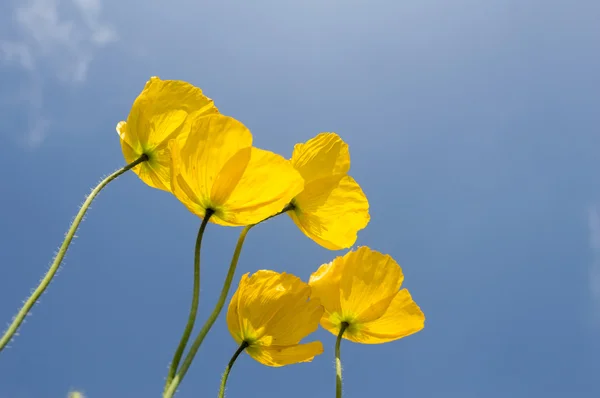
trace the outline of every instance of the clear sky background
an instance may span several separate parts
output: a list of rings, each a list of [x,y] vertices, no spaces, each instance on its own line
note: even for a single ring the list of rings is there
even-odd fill
[[[352,173],[370,199],[372,220],[356,242],[390,254],[404,267],[405,285],[428,317],[424,331],[396,342],[375,346],[342,343],[346,397],[546,397],[600,397],[600,3],[596,0],[519,0],[221,1],[7,0],[0,3],[0,324],[6,325],[43,274],[84,197],[100,178],[124,164],[115,129],[150,76],[186,80],[204,89],[223,113],[243,121],[253,132],[255,145],[290,157],[293,145],[324,131],[336,131],[350,144]],[[158,398],[170,359],[185,323],[191,296],[193,248],[199,221],[169,194],[149,188],[131,172],[110,185],[92,206],[57,278],[7,350],[0,354],[0,398],[64,398],[71,388],[83,389],[88,398]],[[228,397],[334,397],[333,335],[320,330],[310,337],[322,341],[326,352],[311,363],[275,369],[262,366],[245,355],[238,360],[229,380]],[[325,250],[304,236],[287,217],[276,218],[250,232],[235,278],[262,268],[291,272],[306,280],[319,265],[345,253]],[[208,336],[177,397],[216,397],[220,374],[236,347],[221,317]],[[204,320],[216,300],[239,230],[209,225],[204,248],[200,323]]]

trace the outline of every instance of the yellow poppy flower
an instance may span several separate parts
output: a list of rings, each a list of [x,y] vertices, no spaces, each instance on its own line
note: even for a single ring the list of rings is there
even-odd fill
[[[247,345],[246,352],[261,364],[277,367],[302,362],[310,362],[317,355],[323,353],[323,345],[318,341],[300,344],[301,340],[318,328],[323,309],[318,300],[309,299],[311,288],[294,275],[265,270],[261,270],[251,276],[243,275],[238,288],[231,300],[227,315],[227,322],[230,333],[237,343]]]
[[[286,159],[271,152],[252,147],[252,135],[244,125],[235,119],[219,114],[194,118],[191,127],[191,132],[183,143],[176,139],[170,142],[172,165],[171,191],[193,213],[203,218],[208,210],[212,211],[210,221],[224,226],[242,226],[254,224],[282,210],[289,201],[303,189],[303,179]]]
[[[298,144],[294,148],[291,160],[292,164],[305,180],[305,189],[293,199],[290,205],[293,209],[287,212],[303,233],[325,248],[335,250],[352,247],[357,238],[357,232],[366,227],[370,219],[369,212],[369,203],[361,188],[353,178],[347,175],[350,167],[350,159],[348,146],[336,133],[322,133],[304,143]]]
[[[119,122],[116,128],[119,135],[123,154],[127,162],[131,163],[144,154],[148,155],[148,160],[133,168],[134,172],[147,184],[158,189],[170,190],[170,167],[171,161],[167,143],[174,138],[185,139],[190,130],[190,117],[219,113],[212,100],[204,95],[202,90],[184,81],[172,80],[162,80],[157,77],[152,77],[146,84],[140,95],[136,98],[126,121]]]
[[[358,343],[375,344],[393,341],[417,332],[424,327],[425,316],[406,289],[399,290],[403,280],[402,268],[391,257],[365,247],[360,247],[355,251],[351,251],[327,264],[322,265],[310,278],[309,283],[312,289],[312,297],[319,299],[326,310],[320,326],[337,336],[344,322],[346,329],[342,337]]]

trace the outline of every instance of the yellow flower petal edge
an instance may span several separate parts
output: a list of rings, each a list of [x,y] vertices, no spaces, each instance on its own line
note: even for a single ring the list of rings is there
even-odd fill
[[[309,281],[312,291],[311,297],[318,298],[326,310],[321,320],[321,326],[336,336],[344,322],[348,326],[342,337],[353,342],[368,344],[379,344],[399,339],[419,331],[424,327],[425,316],[406,289],[399,290],[403,280],[403,274],[401,268],[391,256],[383,254],[366,247],[360,247],[354,251],[349,251],[346,255],[335,258],[331,263],[325,264],[312,274]]]
[[[347,174],[350,168],[350,158],[348,146],[337,134],[331,132],[321,133],[304,143],[295,144],[291,160],[294,167],[299,171],[306,182],[311,182],[321,178],[325,178],[337,175],[342,176]]]
[[[368,200],[358,183],[351,177],[347,173],[350,167],[350,158],[348,146],[336,133],[322,133],[304,143],[296,145],[290,161],[303,177],[305,181],[304,190],[292,200],[293,209],[287,212],[302,232],[317,243],[330,250],[338,250],[351,247],[356,241],[358,232],[366,227],[370,220]]]
[[[317,329],[324,310],[319,301],[310,297],[311,288],[294,275],[265,270],[259,270],[251,276],[247,274],[243,275],[237,290],[231,300],[227,314],[227,326],[237,344],[245,342],[248,346],[246,350],[249,355],[262,364],[275,367],[309,361],[324,351],[321,342],[301,343],[301,340]]]
[[[331,250],[339,250],[351,247],[357,240],[358,232],[366,227],[370,220],[368,200],[360,187],[352,177],[346,175],[341,178],[335,176],[328,178],[323,178],[306,184],[304,189],[293,201],[294,208],[288,212],[293,221],[303,233],[320,245]]]
[[[143,90],[135,100],[126,121],[118,122],[116,129],[119,135],[123,154],[128,163],[138,158],[144,153],[149,159],[132,170],[147,184],[155,188],[166,190],[170,189],[171,164],[170,153],[168,149],[168,142],[173,139],[185,139],[189,133],[191,125],[190,118],[219,113],[212,100],[205,96],[200,88],[196,87],[189,83],[177,80],[162,80],[157,77],[152,77],[146,84]]]
[[[171,189],[174,195],[193,213],[203,218],[208,208],[214,212],[210,222],[226,226],[243,226],[255,224],[282,210],[304,187],[304,182],[301,176],[286,159],[271,152],[252,147],[252,134],[240,121],[219,114],[200,117],[193,121],[190,134],[183,144],[174,140],[169,143],[172,165]]]
[[[304,344],[299,344],[291,346],[273,346],[263,347],[251,346],[247,348],[248,354],[258,362],[271,367],[281,367],[287,365],[298,363],[311,362],[314,358],[314,357],[323,353],[323,344],[317,341]]]

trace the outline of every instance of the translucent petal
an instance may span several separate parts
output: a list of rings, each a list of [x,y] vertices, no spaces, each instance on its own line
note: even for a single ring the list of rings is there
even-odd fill
[[[226,202],[235,190],[247,169],[248,164],[250,161],[253,147],[246,147],[236,152],[223,166],[217,175],[213,183],[210,196],[211,202],[221,207]]]
[[[141,145],[135,137],[131,137],[129,131],[126,121],[121,121],[116,125],[116,130],[119,136],[121,142],[123,153],[127,162],[127,163],[131,163],[140,156],[143,152]]]
[[[424,328],[425,317],[422,311],[413,300],[408,290],[402,289],[395,295],[388,308],[382,316],[361,326],[358,332],[347,336],[349,340],[366,344],[376,344],[383,343],[399,339],[419,331]]]
[[[143,152],[138,144],[136,144],[136,147],[132,147],[132,145],[128,143],[128,141],[123,138],[127,136],[127,126],[125,122],[120,122],[117,126],[117,131],[120,131],[120,142],[122,150],[126,163],[131,163],[140,157]]]
[[[143,181],[150,186],[158,189],[170,191],[170,155],[165,153],[168,149],[155,150],[155,155],[151,160],[143,162],[132,169],[139,177]],[[139,158],[143,152],[141,149],[135,150],[128,144],[126,140],[122,139],[120,141],[123,154],[127,163],[131,163]],[[126,131],[126,125],[123,121],[119,125],[121,131]]]
[[[241,176],[236,168],[223,169],[218,178],[222,183],[213,190],[212,201],[218,204],[222,210],[219,218],[231,225],[247,225],[257,223],[279,212],[298,194],[303,190],[304,182],[301,176],[286,159],[274,153],[253,147],[249,161]]]
[[[312,289],[311,297],[319,299],[326,309],[320,322],[321,326],[336,336],[342,322],[348,322],[350,325],[343,337],[354,342],[374,344],[395,340],[423,329],[425,317],[406,289],[398,291],[403,281],[402,269],[391,257],[362,246],[355,251],[348,252],[345,256],[336,258],[333,262],[323,265],[310,277],[309,284]]]
[[[203,201],[199,198],[197,194],[188,183],[181,170],[184,166],[184,162],[181,158],[181,152],[178,140],[171,140],[169,144],[169,148],[171,152],[171,158],[172,162],[170,170],[171,174],[170,183],[171,191],[178,200],[184,204],[189,211],[203,218],[205,214],[206,208]]]
[[[280,311],[286,311],[294,306],[295,302],[304,299],[305,302],[311,289],[298,278],[292,275],[266,270],[259,270],[246,280],[243,291],[239,296],[238,311],[240,319],[240,324],[248,330],[246,336],[256,340],[269,333],[269,337],[273,335],[272,331],[267,330],[269,322]]]
[[[149,185],[156,188],[168,191],[170,191],[171,181],[171,153],[169,147],[163,147],[154,150],[153,155],[150,159],[142,164],[142,168],[146,168],[148,177],[143,179],[140,173],[140,178]]]
[[[297,344],[304,338],[315,331],[319,327],[319,322],[323,314],[324,310],[318,299],[309,299],[310,293],[310,287],[302,282],[301,283],[295,282],[296,286],[292,287],[290,293],[285,305],[278,311],[274,313],[266,324],[263,333],[259,337],[259,342],[264,341],[271,345],[290,345]]]
[[[344,256],[344,269],[340,281],[340,302],[343,313],[353,317],[357,323],[365,323],[381,317],[388,307],[402,284],[403,276],[401,268],[391,257],[365,247],[360,247],[355,251],[351,251]]]
[[[322,178],[326,178],[335,175],[344,175],[349,171],[350,165],[350,159],[348,146],[336,133],[322,133],[306,142],[295,145],[292,156],[291,161],[293,165],[300,173],[307,183]]]
[[[289,346],[268,346],[270,347],[256,346],[250,347],[246,350],[250,356],[259,362],[267,366],[278,367],[297,363],[310,362],[315,356],[323,353],[323,347],[321,343],[317,341],[308,343]]]
[[[329,332],[335,336],[337,336],[339,332],[340,328],[340,322],[336,321],[340,318],[334,314],[330,313],[326,311],[325,312],[320,322],[321,327]]]
[[[242,275],[238,288],[231,299],[228,309],[226,319],[229,331],[236,343],[241,344],[245,337],[240,322],[239,309],[238,305],[239,299],[240,294],[243,294],[244,287],[246,283],[248,278],[248,274]]]
[[[240,122],[230,117],[219,115],[212,115],[197,118],[193,121],[191,133],[181,148],[182,171],[189,184],[197,192],[199,197],[209,199],[211,195],[212,188],[217,176],[224,167],[237,152],[252,146],[252,136],[249,130]],[[247,166],[243,163],[239,167]]]
[[[340,296],[340,284],[341,276],[344,271],[343,257],[339,256],[330,263],[321,265],[318,270],[311,275],[309,281],[309,285],[311,288],[311,297],[319,300],[323,306],[327,314],[334,313],[341,313]]]
[[[211,208],[217,212],[211,220],[216,223],[222,209],[222,203],[215,203],[212,199],[212,192],[215,185],[217,190],[234,187],[226,184],[226,177],[217,178],[223,169],[229,175],[242,173],[245,169],[249,160],[249,156],[240,156],[240,151],[248,153],[252,143],[252,136],[250,132],[243,124],[236,120],[219,114],[199,117],[194,120],[192,127],[192,132],[180,147],[178,140],[170,144],[173,152],[178,151],[172,154],[173,160],[172,172],[175,174],[172,179],[172,190],[176,197],[185,204],[194,213],[203,218],[206,208]],[[225,197],[226,194],[219,193],[215,198]],[[192,207],[189,202],[194,202]]]
[[[278,362],[281,366],[287,361],[296,362],[306,360],[317,354],[306,355],[294,347],[305,337],[316,330],[323,312],[323,308],[317,300],[309,300],[311,288],[296,276],[284,273],[280,274],[273,271],[261,270],[251,276],[247,274],[243,276],[236,292],[231,300],[227,315],[227,323],[230,332],[238,344],[246,340],[250,345],[248,351],[253,352],[270,366],[275,366]],[[273,346],[273,350],[268,349]]]
[[[179,134],[186,136],[189,132],[189,125],[186,121],[188,115],[205,115],[219,113],[212,100],[204,95],[201,89],[183,81],[175,80],[162,80],[157,77],[152,77],[147,83],[140,95],[135,100],[127,120],[130,138],[138,140],[145,149],[153,149],[160,145],[166,146],[167,141]]]
[[[295,210],[287,212],[302,232],[322,246],[331,250],[337,250],[351,247],[356,241],[358,231],[366,227],[370,220],[368,200],[360,187],[351,176],[334,176],[315,180],[306,184],[304,190],[294,198]]]
[[[152,77],[146,84],[142,92],[136,99],[128,116],[127,122],[122,121],[118,123],[117,128],[124,156],[128,163],[132,162],[144,154],[148,155],[148,160],[133,170],[144,182],[153,187],[165,190],[170,189],[171,165],[170,152],[167,147],[168,141],[174,138],[183,139],[189,134],[191,123],[191,116],[214,114],[219,112],[211,99],[202,94],[202,90],[186,82],[171,80],[162,80],[157,77]]]

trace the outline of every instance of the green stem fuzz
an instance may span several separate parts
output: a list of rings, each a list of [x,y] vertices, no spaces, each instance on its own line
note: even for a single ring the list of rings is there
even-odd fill
[[[335,354],[336,376],[336,398],[342,398],[342,368],[340,354],[340,350],[341,340],[344,333],[349,325],[347,322],[342,322],[336,341],[335,346]]]
[[[182,364],[163,394],[163,398],[171,398],[175,393],[179,385],[185,376],[201,344],[218,317],[224,305],[228,295],[243,245],[248,232],[254,225],[245,226],[240,234],[230,265],[226,278],[216,305],[212,312],[198,334]]]
[[[230,360],[224,372],[222,377],[221,382],[218,398],[224,398],[225,393],[225,389],[228,377],[232,367],[238,357],[249,345],[245,340],[238,348]]]
[[[148,160],[148,156],[144,154],[131,163],[116,171],[101,181],[91,192],[84,202],[72,223],[50,267],[38,286],[26,301],[23,306],[15,316],[7,329],[0,339],[0,352],[5,348],[15,334],[25,318],[40,297],[45,291],[53,279],[59,268],[73,238],[91,203],[104,187],[121,175],[141,163]]]

